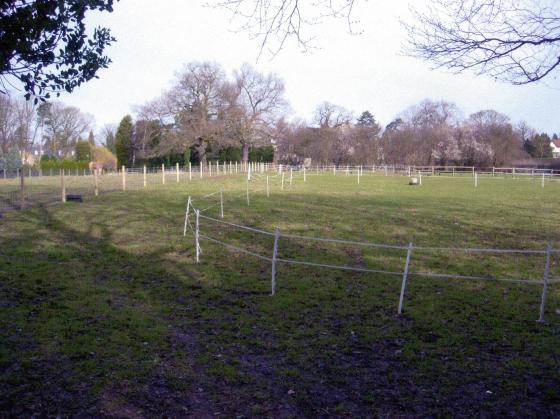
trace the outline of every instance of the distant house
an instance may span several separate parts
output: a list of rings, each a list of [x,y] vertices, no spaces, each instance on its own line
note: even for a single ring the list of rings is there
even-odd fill
[[[552,149],[552,157],[555,158],[560,158],[560,139],[556,139],[551,141],[550,145]]]

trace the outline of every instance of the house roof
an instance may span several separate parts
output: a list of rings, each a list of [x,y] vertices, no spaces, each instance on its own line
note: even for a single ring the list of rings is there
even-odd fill
[[[551,141],[554,145],[556,148],[560,148],[560,139],[556,139],[558,140],[553,140]]]

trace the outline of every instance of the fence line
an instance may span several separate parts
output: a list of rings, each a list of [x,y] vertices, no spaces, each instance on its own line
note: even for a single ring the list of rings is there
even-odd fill
[[[513,179],[520,180],[541,178],[541,187],[545,188],[545,179],[552,181],[560,179],[560,171],[545,169],[519,168],[489,168],[437,166],[376,165],[368,166],[352,166],[318,165],[306,167],[299,165],[294,166],[268,163],[254,163],[241,164],[233,162],[215,162],[196,166],[189,164],[181,167],[177,164],[173,166],[125,168],[117,171],[110,172],[86,169],[56,169],[42,170],[28,169],[9,172],[3,169],[0,178],[0,212],[65,201],[67,192],[73,194],[97,196],[101,193],[131,190],[142,190],[152,186],[169,184],[185,181],[231,175],[241,173],[247,173],[247,178],[266,181],[266,194],[270,196],[270,181],[277,178],[281,180],[279,189],[292,188],[296,178],[306,182],[309,176],[333,175],[342,172],[347,176],[354,176],[358,184],[364,175],[419,176],[421,185],[422,177],[466,179],[473,176],[475,188],[479,183],[479,177],[490,176],[496,179]],[[22,173],[25,179],[23,190],[17,181]],[[250,206],[249,190],[246,190],[246,198]],[[289,182],[284,178],[289,171]]]
[[[527,285],[539,285],[543,287],[539,312],[539,322],[544,322],[544,313],[548,288],[553,284],[560,283],[560,278],[549,278],[550,272],[551,255],[560,253],[560,249],[553,249],[550,242],[545,250],[525,249],[469,248],[445,247],[416,246],[411,242],[406,246],[317,237],[281,233],[277,227],[273,232],[226,221],[205,215],[201,215],[193,204],[193,200],[189,195],[185,217],[185,228],[183,234],[186,235],[186,226],[189,225],[195,234],[195,245],[197,249],[197,263],[200,248],[199,239],[203,239],[235,251],[246,254],[271,263],[271,296],[276,294],[276,264],[280,263],[349,271],[397,276],[402,276],[397,313],[402,314],[406,295],[407,281],[410,276],[440,279],[493,281]],[[543,280],[536,280],[517,278],[501,278],[429,272],[414,272],[409,269],[413,256],[413,250],[420,251],[437,251],[481,253],[541,255],[546,255],[546,260]],[[302,241],[313,241],[396,250],[406,250],[406,258],[403,271],[395,271],[322,263],[278,257],[279,238],[285,238]],[[274,237],[274,244],[271,257],[260,254],[209,236],[205,234],[200,234],[200,218],[221,225],[231,227],[268,237]],[[196,215],[196,226],[194,230],[188,219],[191,208]],[[220,201],[223,206],[223,190],[220,194]]]

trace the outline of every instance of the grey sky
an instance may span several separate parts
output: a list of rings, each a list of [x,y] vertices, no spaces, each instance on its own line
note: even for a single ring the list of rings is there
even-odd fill
[[[61,96],[61,100],[95,116],[98,128],[107,123],[117,123],[126,113],[133,113],[133,107],[157,96],[170,85],[175,73],[187,62],[210,60],[219,62],[228,73],[248,61],[264,72],[274,71],[285,80],[288,99],[292,107],[292,114],[309,120],[316,105],[325,100],[344,106],[358,114],[367,108],[385,126],[401,111],[425,98],[449,100],[459,106],[466,115],[484,109],[494,109],[510,116],[514,122],[523,119],[540,131],[560,133],[560,82],[551,78],[542,83],[524,86],[513,86],[484,77],[476,77],[471,74],[454,75],[441,70],[430,71],[428,63],[399,55],[405,34],[399,23],[399,18],[408,19],[408,1],[371,1],[361,3],[353,18],[361,20],[355,28],[363,32],[359,35],[350,35],[345,21],[330,21],[313,29],[318,49],[311,53],[301,53],[292,42],[273,59],[265,55],[256,63],[259,47],[245,32],[235,33],[228,12],[204,7],[204,0],[161,0],[120,0],[112,14],[92,16],[89,23],[109,26],[118,40],[108,52],[113,61],[109,68],[99,73],[100,78],[87,83],[70,95]]]

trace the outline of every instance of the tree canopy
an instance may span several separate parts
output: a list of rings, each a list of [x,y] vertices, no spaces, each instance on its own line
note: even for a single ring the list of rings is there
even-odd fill
[[[78,86],[94,78],[99,70],[108,66],[111,61],[104,53],[106,48],[115,40],[108,28],[98,27],[94,29],[92,34],[88,34],[85,22],[86,13],[93,10],[112,12],[114,0],[34,0],[30,1],[12,0],[0,2],[0,93],[6,93],[13,88],[18,89],[20,83],[28,100],[32,97],[46,99],[54,93],[58,96],[62,91],[71,92]]]

